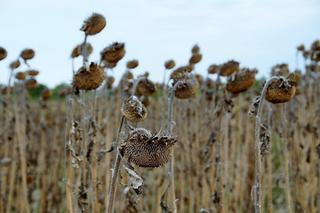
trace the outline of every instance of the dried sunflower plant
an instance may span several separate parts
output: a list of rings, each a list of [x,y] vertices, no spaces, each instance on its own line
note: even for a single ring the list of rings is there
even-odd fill
[[[296,87],[298,83],[296,76],[293,74],[286,77],[273,75],[269,80],[268,79],[265,83],[262,90],[261,95],[255,98],[252,104],[252,107],[249,112],[250,114],[254,115],[256,120],[255,125],[255,181],[254,185],[252,189],[253,195],[254,200],[255,212],[262,212],[263,206],[262,204],[263,192],[261,188],[261,182],[263,169],[262,164],[262,157],[267,153],[269,144],[270,136],[270,131],[267,125],[263,124],[262,117],[263,113],[264,99],[273,104],[278,104],[285,103],[291,100],[294,96],[296,92]],[[286,185],[287,191],[286,196],[288,208],[288,212],[293,212],[292,205],[290,187],[289,173],[288,164],[288,152],[287,148],[288,146],[286,137],[284,136],[285,145],[286,167]],[[281,66],[280,72],[285,69]],[[283,114],[285,121],[285,111],[281,114]],[[283,72],[279,73],[283,75]]]
[[[78,56],[82,56],[82,65],[76,73],[73,67],[73,78],[72,85],[74,94],[69,96],[67,100],[67,115],[70,131],[67,135],[66,146],[66,179],[67,209],[71,212],[82,211],[80,212],[98,211],[99,206],[97,194],[97,145],[97,132],[98,128],[96,118],[96,89],[99,88],[105,79],[105,74],[103,68],[98,64],[94,62],[88,63],[88,58],[94,48],[87,42],[88,36],[93,36],[101,32],[106,27],[106,19],[101,14],[93,13],[90,17],[85,20],[80,30],[84,32],[84,40],[82,44],[76,46],[73,50],[71,56],[72,60]],[[94,94],[89,92],[94,90]]]

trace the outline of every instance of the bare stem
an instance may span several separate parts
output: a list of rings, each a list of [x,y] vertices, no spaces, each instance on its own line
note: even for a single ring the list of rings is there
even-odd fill
[[[174,171],[174,148],[172,148],[171,153],[171,157],[169,161],[168,174],[170,179],[169,180],[169,187],[170,187],[169,191],[171,195],[171,200],[172,212],[175,213],[177,212],[176,199],[175,190]],[[169,135],[172,135],[172,124],[173,110],[174,94],[176,87],[174,86],[169,93],[168,100],[168,131]]]
[[[283,133],[282,133],[284,145],[284,149],[285,153],[284,152],[285,160],[285,172],[286,180],[285,178],[286,192],[286,197],[288,209],[288,212],[291,213],[293,212],[292,203],[292,201],[290,189],[290,177],[289,168],[290,164],[289,159],[289,154],[287,136],[287,132],[286,128],[283,128]],[[287,127],[286,112],[286,104],[283,104],[282,115],[282,117],[283,127]]]
[[[125,118],[123,115],[121,118],[120,125],[118,131],[116,140],[115,144],[116,150],[116,157],[113,168],[111,182],[109,192],[109,199],[107,205],[106,211],[107,213],[111,213],[113,212],[114,200],[115,199],[116,191],[117,179],[121,161],[121,156],[118,147],[120,135],[123,125]]]
[[[88,60],[87,47],[86,49],[87,41],[87,36],[88,38],[87,34],[85,34],[84,41],[82,45],[82,49],[83,61],[83,66],[85,66]]]

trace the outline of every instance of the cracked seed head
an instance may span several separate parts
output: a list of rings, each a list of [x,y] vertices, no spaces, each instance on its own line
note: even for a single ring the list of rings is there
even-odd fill
[[[86,35],[95,35],[101,32],[105,27],[107,23],[106,20],[103,15],[97,13],[93,13],[90,17],[85,20],[80,30],[84,32],[85,32]]]
[[[152,135],[150,131],[142,128],[137,128],[130,132],[126,141],[122,146],[123,153],[125,158],[127,159],[129,163],[132,163],[140,167],[147,167],[152,168],[159,167],[163,165],[168,162],[171,156],[171,150],[173,146],[177,142],[176,138],[169,136]]]

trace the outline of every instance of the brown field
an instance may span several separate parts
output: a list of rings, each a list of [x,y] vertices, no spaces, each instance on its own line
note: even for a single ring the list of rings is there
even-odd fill
[[[0,212],[180,212],[187,213],[202,212],[320,212],[320,68],[319,61],[320,41],[315,41],[309,51],[299,46],[298,50],[305,58],[305,68],[303,72],[289,71],[285,64],[275,66],[268,81],[255,79],[256,69],[240,69],[239,62],[233,61],[210,67],[206,77],[197,74],[195,67],[202,59],[200,47],[194,45],[188,65],[176,68],[174,60],[165,64],[165,71],[172,80],[168,83],[155,83],[148,79],[148,75],[134,76],[134,68],[140,65],[136,60],[127,64],[127,69],[118,85],[114,85],[109,71],[125,56],[125,44],[114,43],[102,51],[99,64],[90,63],[90,48],[86,45],[91,36],[97,34],[105,27],[98,16],[86,21],[82,29],[85,35],[84,43],[73,50],[72,57],[82,57],[84,66],[74,70],[74,79],[70,87],[61,89],[59,97],[54,97],[49,90],[43,90],[39,98],[32,98],[30,91],[34,90],[30,79],[35,79],[36,73],[17,73],[18,64],[11,64],[12,79],[2,87],[0,113]],[[20,63],[32,64],[32,52],[24,51],[20,58]]]

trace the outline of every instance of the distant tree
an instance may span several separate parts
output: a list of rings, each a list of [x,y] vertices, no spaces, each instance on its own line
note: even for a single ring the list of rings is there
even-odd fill
[[[59,84],[52,89],[53,97],[54,98],[59,98],[60,94],[61,91],[67,88],[70,88],[70,85],[66,83],[63,83]]]
[[[37,87],[33,89],[29,89],[28,92],[30,96],[32,99],[36,99],[39,98],[43,90],[47,88],[47,86],[43,84],[39,83]]]

